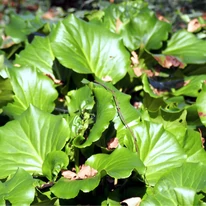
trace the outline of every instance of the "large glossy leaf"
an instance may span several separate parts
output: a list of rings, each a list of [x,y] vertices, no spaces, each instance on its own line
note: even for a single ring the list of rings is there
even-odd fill
[[[121,34],[122,34],[125,45],[131,50],[135,50],[139,48],[143,49],[144,48],[148,50],[153,50],[158,49],[162,47],[162,42],[168,38],[168,33],[171,29],[171,25],[165,22],[161,21],[159,21],[151,11],[147,10],[143,11],[131,19],[129,23],[125,26],[125,28],[121,30]]]
[[[54,57],[54,55],[51,48],[50,41],[48,37],[42,37],[36,36],[32,42],[32,43],[27,45],[24,50],[19,53],[21,54],[17,54],[14,63],[19,65],[22,66],[31,66],[31,65],[35,67],[42,72],[46,73],[53,74],[52,68]]]
[[[96,110],[97,110],[96,117],[96,121],[90,131],[89,136],[85,138],[85,137],[80,136],[75,138],[74,143],[75,146],[80,148],[84,148],[91,145],[94,141],[95,142],[100,139],[101,136],[104,131],[108,128],[109,124],[109,123],[114,117],[116,113],[114,106],[111,101],[112,101],[112,95],[107,91],[103,88],[98,88],[98,87],[93,89],[95,98],[96,98],[97,103]]]
[[[10,82],[10,79],[6,78],[8,79],[3,79],[0,75],[0,108],[6,105],[8,105],[6,104],[13,101],[13,95],[14,97],[13,90],[13,89]]]
[[[179,30],[181,31],[176,32],[168,42],[167,48],[162,52],[165,55],[169,55],[177,57],[182,60],[182,62],[186,63],[187,64],[201,64],[206,62],[206,42],[203,40],[198,39],[195,35],[191,33],[184,30]]]
[[[71,180],[64,178],[62,178],[50,189],[54,195],[60,198],[66,199],[70,199],[76,197],[80,191],[80,190],[86,193],[87,192],[89,192],[95,189],[98,185],[100,181],[101,177],[100,173],[99,172],[96,176],[89,178],[81,180]]]
[[[148,183],[152,185],[156,183],[162,175],[171,169],[179,166],[186,160],[186,156],[183,150],[176,139],[172,134],[165,130],[162,124],[157,124],[150,122],[145,121],[139,124],[134,128],[137,139],[137,142],[139,150],[140,158],[144,164],[147,168],[145,176]]]
[[[2,205],[6,205],[5,202],[6,200],[10,202],[13,205],[30,205],[32,202],[34,198],[35,194],[35,190],[34,185],[33,186],[34,181],[31,175],[22,169],[18,169],[11,179],[10,179],[3,183],[0,182],[0,204]]]
[[[198,114],[202,123],[206,126],[206,84],[203,84],[202,90],[198,95],[196,101],[196,103]]]
[[[148,195],[147,197],[143,198],[143,203],[142,201],[141,205],[185,205],[201,205],[200,197],[197,196],[196,193],[201,191],[205,192],[206,188],[204,183],[206,180],[206,169],[205,165],[202,165],[198,163],[184,163],[182,166],[174,169],[161,178],[154,188],[153,194]]]
[[[15,95],[14,98],[14,102],[9,104],[5,107],[3,109],[6,114],[10,115],[15,117],[19,115],[28,108],[29,104],[32,104],[42,110],[50,112],[53,111],[55,104],[54,106],[54,101],[57,97],[58,95],[56,89],[54,88],[54,84],[51,79],[41,73],[37,72],[38,71],[34,68],[26,67],[21,68],[17,68],[13,67],[9,72],[10,72],[11,81]],[[46,94],[46,99],[45,97]]]
[[[129,54],[118,35],[114,34],[103,27],[99,25],[88,23],[77,18],[70,14],[70,16],[58,24],[56,28],[51,37],[52,46],[55,56],[63,66],[70,68],[77,72],[86,74],[91,73],[100,78],[110,77],[113,83],[117,82],[124,77],[126,73],[130,63]]]
[[[48,153],[53,151],[60,150],[63,148],[66,142],[69,137],[69,128],[65,120],[60,117],[49,114],[38,109],[31,105],[17,120],[10,121],[4,126],[0,128],[0,168],[1,166],[0,174],[0,178],[3,178],[10,174],[15,172],[18,167],[22,168],[31,173],[37,173],[42,174],[42,165],[45,158]]]
[[[105,170],[108,175],[114,178],[120,179],[129,177],[130,176],[132,171],[135,169],[141,174],[143,174],[145,167],[144,165],[137,154],[129,150],[130,149],[120,147],[116,149],[113,153],[109,155],[107,154],[97,154],[90,157],[86,162],[86,164],[99,171]]]

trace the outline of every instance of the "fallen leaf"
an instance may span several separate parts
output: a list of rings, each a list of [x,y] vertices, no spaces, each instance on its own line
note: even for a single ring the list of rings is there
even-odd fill
[[[199,22],[197,18],[196,18],[192,20],[188,23],[187,30],[189,32],[194,32],[201,28],[202,26]]]
[[[80,170],[77,174],[77,178],[82,179],[84,179],[95,176],[98,172],[98,171],[90,167],[91,166],[82,165]]]
[[[111,140],[107,143],[107,149],[109,149],[109,150],[117,148],[119,144],[118,138],[114,137],[116,138],[109,139]]]
[[[135,66],[139,64],[138,56],[135,51],[132,51],[131,53],[132,55],[131,60],[133,65]]]
[[[185,64],[178,60],[176,57],[172,56],[160,56],[154,55],[154,57],[159,63],[159,64],[165,68],[171,68],[172,66],[182,68],[186,67],[185,66]]]
[[[120,203],[125,205],[126,204],[128,206],[139,206],[141,202],[141,198],[139,197],[132,197],[134,198],[129,198],[125,200],[124,200]]]
[[[74,180],[75,178],[76,180],[77,174],[76,173],[69,170],[66,170],[62,171],[62,176],[68,179]]]

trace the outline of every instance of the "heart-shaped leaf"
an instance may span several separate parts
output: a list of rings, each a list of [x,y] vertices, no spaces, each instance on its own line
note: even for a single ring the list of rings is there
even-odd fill
[[[113,83],[115,83],[124,77],[130,64],[129,53],[124,46],[119,36],[109,31],[100,25],[88,23],[77,18],[70,14],[69,17],[58,23],[58,24],[51,36],[51,42],[54,54],[61,64],[79,73],[89,74],[90,73],[101,79],[107,77],[111,79]]]
[[[40,110],[31,105],[17,120],[10,121],[4,126],[0,128],[0,167],[2,168],[0,171],[0,178],[3,178],[15,172],[18,167],[24,169],[30,173],[37,173],[42,174],[42,165],[44,161],[47,154],[53,151],[60,150],[63,148],[69,136],[70,131],[66,121],[59,116],[55,116]]]
[[[181,165],[185,160],[186,156],[183,150],[174,136],[170,133],[164,129],[163,125],[145,121],[141,123],[134,127],[135,133],[137,138],[137,142],[139,149],[140,158],[144,164],[147,168],[145,176],[148,183],[152,185],[156,183],[162,175],[172,169]]]
[[[53,83],[51,79],[41,73],[37,72],[37,70],[33,68],[28,67],[24,67],[22,68],[14,68],[10,69],[11,82],[13,87],[14,92],[15,94],[13,103],[9,103],[6,107],[3,108],[4,112],[7,114],[15,117],[19,115],[29,107],[29,104],[32,104],[42,110],[50,112],[53,111],[55,104],[54,106],[54,101],[57,97],[58,95]],[[44,94],[45,95],[46,93],[47,97],[45,98]]]

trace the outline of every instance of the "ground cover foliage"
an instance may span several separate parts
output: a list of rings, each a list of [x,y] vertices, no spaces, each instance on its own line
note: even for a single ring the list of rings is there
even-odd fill
[[[63,13],[56,10],[49,14],[27,12],[18,14],[10,8],[1,20],[0,83],[0,104],[1,108],[0,123],[0,204],[25,205],[148,205],[206,205],[206,156],[204,148],[204,141],[206,121],[206,47],[205,35],[206,22],[203,17],[192,18],[188,15],[181,16],[185,21],[184,28],[174,28],[172,23],[163,16],[156,16],[145,1],[138,0],[117,3],[105,2],[96,9],[84,12]]]

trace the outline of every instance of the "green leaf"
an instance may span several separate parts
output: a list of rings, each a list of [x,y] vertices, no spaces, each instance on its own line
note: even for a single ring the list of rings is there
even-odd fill
[[[6,114],[16,117],[18,116],[29,107],[30,103],[42,110],[49,112],[53,111],[53,110],[55,106],[54,101],[57,97],[58,95],[56,89],[54,88],[54,84],[51,79],[41,73],[37,72],[37,70],[33,68],[28,67],[25,67],[21,68],[14,68],[10,69],[10,73],[11,81],[14,91],[15,94],[13,103],[10,103],[5,107],[3,109]],[[45,97],[46,94],[46,99]]]
[[[51,37],[52,46],[55,56],[59,61],[64,66],[73,70],[78,73],[89,74],[93,74],[97,77],[101,79],[101,78],[110,77],[113,83],[115,83],[124,77],[130,64],[130,57],[129,53],[124,46],[121,40],[117,35],[110,32],[101,26],[96,24],[88,23],[77,18],[72,15],[70,16],[58,24],[56,28]]]
[[[206,108],[205,110],[206,106],[206,84],[203,84],[202,90],[198,95],[196,101],[196,103],[198,114],[202,123],[206,126]]]
[[[27,172],[22,169],[19,168],[13,176],[13,177],[5,182],[0,184],[0,201],[1,205],[6,205],[6,203],[4,201],[8,200],[12,205],[30,205],[32,202],[34,198],[35,193],[35,189],[33,185],[34,181],[31,175]]]
[[[172,91],[172,92],[175,96],[179,96],[182,95],[192,97],[196,97],[198,96],[200,91],[202,88],[202,86],[206,78],[206,75],[199,75],[195,76],[189,76],[184,78],[184,81],[185,85],[179,89],[175,90]]]
[[[112,95],[108,92],[102,88],[94,88],[93,90],[97,103],[96,109],[97,113],[95,119],[96,117],[96,121],[91,129],[88,137],[86,138],[85,138],[81,136],[75,138],[74,141],[74,145],[79,148],[84,148],[91,145],[94,141],[95,142],[100,139],[101,136],[104,131],[108,128],[109,124],[109,122],[113,119],[116,112],[114,107],[111,101],[112,101]]]
[[[121,147],[116,149],[115,150],[111,155],[105,154],[97,154],[90,157],[86,162],[86,164],[95,169],[99,172],[105,170],[108,175],[114,178],[120,179],[129,177],[134,169],[138,171],[142,175],[146,167],[144,165],[137,154],[133,152],[126,148]]]
[[[173,168],[180,166],[185,160],[186,156],[183,150],[180,146],[176,139],[172,134],[165,130],[162,124],[157,124],[150,122],[145,121],[134,127],[134,128],[137,139],[137,143],[138,145],[140,158],[143,162],[147,169],[145,174],[147,182],[151,185],[154,185],[164,173]]]
[[[161,178],[155,186],[153,193],[143,198],[142,205],[166,205],[180,205],[201,205],[200,198],[195,194],[201,191],[205,192],[206,188],[204,183],[206,180],[206,166],[198,163],[185,163],[180,167],[176,168],[172,170]]]
[[[6,25],[5,30],[5,31],[7,35],[12,37],[16,44],[27,39],[27,35],[31,33],[36,31],[42,27],[44,23],[43,22],[38,16],[30,15],[26,15],[22,16],[15,14],[11,14],[9,24]]]
[[[10,82],[10,79],[6,78],[8,79],[5,79],[0,76],[0,108],[8,104],[8,103],[13,101],[13,95],[14,97],[13,90],[13,89]]]
[[[169,55],[177,57],[187,64],[202,64],[206,62],[206,42],[203,40],[198,39],[195,35],[191,33],[184,30],[179,30],[181,31],[176,32],[168,42],[167,48],[162,52],[165,55]]]
[[[44,73],[46,73],[53,74],[52,67],[54,59],[54,55],[51,48],[50,39],[46,37],[43,38],[43,37],[36,36],[32,42],[31,44],[26,45],[25,49],[20,52],[20,54],[17,54],[15,59],[14,64],[16,64],[22,66],[27,66],[27,65],[31,66],[31,65],[35,67],[40,71]]]
[[[66,121],[59,116],[55,116],[47,113],[38,109],[31,105],[17,120],[10,121],[4,126],[0,128],[0,167],[2,168],[0,171],[0,178],[3,178],[15,172],[18,167],[22,168],[30,173],[35,173],[42,174],[42,165],[45,158],[47,154],[53,151],[60,150],[63,148],[67,140],[68,140],[70,131]]]
[[[143,49],[143,48],[149,51],[150,50],[160,49],[162,46],[162,42],[168,39],[168,33],[171,29],[171,25],[163,21],[159,21],[155,16],[154,13],[148,10],[143,10],[130,20],[130,22],[126,25],[124,29],[121,30],[121,34],[123,37],[124,42],[127,47],[131,50],[135,50],[140,48]]]
[[[70,199],[76,197],[80,191],[80,190],[86,193],[87,192],[89,192],[95,189],[98,185],[100,181],[101,177],[102,176],[98,173],[96,176],[81,180],[71,180],[64,178],[62,178],[56,182],[54,186],[50,189],[54,195],[60,198],[66,199]]]
[[[58,174],[61,170],[62,169],[66,169],[67,165],[68,167],[69,161],[68,157],[64,152],[60,151],[53,151],[49,153],[48,152],[47,156],[46,156],[42,166],[43,175],[44,175],[51,181],[56,180]]]
[[[81,114],[82,111],[86,110],[90,110],[93,108],[94,104],[94,98],[92,92],[92,91],[87,85],[77,90],[73,90],[68,92],[66,96],[66,104],[68,108],[70,115],[77,114],[75,113]]]

